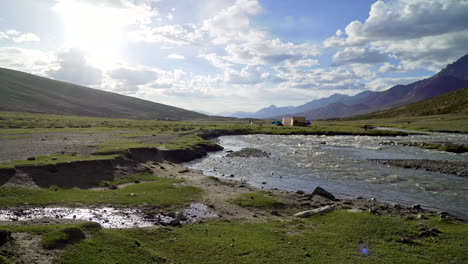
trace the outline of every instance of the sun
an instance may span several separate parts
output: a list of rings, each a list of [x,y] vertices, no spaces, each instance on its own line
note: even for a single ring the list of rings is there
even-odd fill
[[[125,9],[117,7],[98,5],[90,3],[85,1],[81,2],[71,0],[58,2],[54,7],[54,10],[60,13],[64,33],[66,37],[66,45],[72,47],[81,49],[92,57],[97,58],[103,58],[116,55],[123,46],[124,40],[125,28],[128,22],[128,14]]]

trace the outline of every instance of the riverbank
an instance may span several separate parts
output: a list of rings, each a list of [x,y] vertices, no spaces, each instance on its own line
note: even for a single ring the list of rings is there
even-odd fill
[[[175,188],[194,187],[203,191],[191,201],[206,205],[210,214],[216,216],[193,224],[157,225],[136,229],[103,229],[88,231],[72,220],[60,218],[47,219],[29,222],[18,221],[3,225],[0,229],[11,231],[11,239],[5,242],[1,248],[10,255],[3,255],[15,263],[51,263],[53,259],[59,259],[63,263],[110,263],[108,259],[122,263],[132,263],[136,260],[146,263],[180,262],[185,263],[225,263],[231,261],[247,263],[271,263],[281,258],[283,263],[323,263],[327,262],[360,263],[370,258],[377,262],[394,261],[401,263],[415,263],[419,251],[431,257],[419,263],[437,263],[449,259],[459,263],[468,256],[462,249],[468,238],[468,226],[446,213],[430,212],[418,205],[408,206],[383,204],[370,197],[359,197],[355,199],[338,199],[305,192],[296,192],[257,189],[238,181],[222,180],[204,175],[198,171],[189,169],[177,163],[164,161],[146,163],[152,174],[162,178],[176,180]],[[66,246],[48,251],[41,247],[41,241],[51,233],[74,225],[85,232],[85,238],[75,242],[65,242]],[[329,206],[335,210],[307,218],[293,216],[298,213]],[[162,208],[141,204],[138,208],[148,213],[172,213]],[[120,190],[145,183],[130,182],[125,186],[118,186]],[[142,194],[137,191],[133,194],[137,197]],[[25,243],[30,248],[24,249]]]

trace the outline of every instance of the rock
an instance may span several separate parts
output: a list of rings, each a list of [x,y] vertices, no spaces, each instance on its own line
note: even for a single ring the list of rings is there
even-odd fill
[[[190,171],[188,169],[185,169],[178,171],[178,173],[187,173]]]
[[[0,246],[4,245],[7,242],[12,240],[11,233],[10,231],[6,230],[2,230],[4,229],[0,230]]]
[[[305,211],[294,214],[295,217],[300,217],[305,218],[310,217],[317,214],[329,212],[334,210],[335,208],[334,206],[328,205],[327,206],[321,207],[316,209],[310,210]]]
[[[314,195],[318,195],[321,196],[330,200],[336,200],[336,199],[333,194],[330,193],[324,189],[319,186],[317,186],[312,193],[313,197]]]
[[[114,190],[118,189],[118,186],[114,185],[110,185],[109,188],[109,189]],[[131,193],[130,196],[132,196]]]
[[[171,226],[176,227],[181,226],[180,220],[176,219],[171,219],[173,220],[169,221],[168,225]]]
[[[137,195],[135,193],[131,193],[127,196],[135,197]]]
[[[186,215],[179,213],[176,215],[176,219],[178,219],[180,221],[187,221],[188,219]]]
[[[263,157],[267,157],[271,156],[267,153],[258,149],[250,148],[244,148],[239,151],[233,152],[227,154],[226,157],[251,157],[258,158]]]
[[[361,196],[357,196],[356,199],[358,200],[362,200],[364,198]]]
[[[262,182],[262,184],[268,184],[266,182]]]
[[[419,219],[428,219],[425,215],[421,214],[418,214],[416,218]]]
[[[277,210],[273,210],[272,212],[271,210],[271,214],[277,216],[281,216],[281,215]]]
[[[412,205],[411,208],[411,209],[420,211],[421,210],[422,210],[421,206],[418,204],[414,204],[416,205]]]
[[[27,160],[32,161],[37,159],[34,157],[28,157]]]
[[[52,157],[51,160],[57,160],[57,157]]]
[[[174,212],[170,212],[166,214],[167,216],[172,218],[176,218],[177,214]]]
[[[296,191],[296,194],[302,195],[306,193],[305,192],[301,190],[297,190],[299,191]]]

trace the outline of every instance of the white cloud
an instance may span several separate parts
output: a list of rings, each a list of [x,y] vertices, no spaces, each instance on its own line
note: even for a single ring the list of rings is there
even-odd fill
[[[39,50],[16,47],[0,47],[0,66],[8,68],[23,71],[39,74],[43,75],[46,70],[50,67],[54,65],[55,58],[52,54],[48,52],[44,52]]]
[[[334,54],[332,58],[333,61],[332,66],[344,65],[349,64],[375,64],[385,62],[388,58],[388,56],[377,51],[373,51],[368,49],[356,47],[350,47],[345,49]]]
[[[323,43],[325,47],[361,47],[361,51],[370,49],[374,52],[390,54],[401,61],[401,65],[390,66],[386,65],[381,68],[381,72],[412,70],[416,68],[423,68],[433,71],[439,70],[443,65],[460,57],[465,54],[468,43],[468,20],[466,16],[468,12],[468,1],[442,0],[397,0],[388,2],[378,1],[372,5],[369,16],[364,22],[354,21],[348,24],[344,31],[338,30],[335,35],[327,39]],[[369,62],[374,59],[375,63],[385,61],[376,54],[371,55],[367,52],[360,55],[354,51],[354,56],[343,56],[351,50],[356,50],[360,48],[346,48],[336,53],[334,57],[336,64],[343,64],[343,57],[348,58],[357,63]]]
[[[234,84],[255,84],[263,82],[267,79],[269,75],[262,66],[258,66],[248,65],[240,70],[242,71],[237,71],[230,69],[226,69],[224,73],[224,78],[227,83]]]
[[[89,65],[85,57],[85,55],[81,50],[75,49],[70,49],[70,50],[57,53],[58,68],[49,70],[45,73],[50,77],[58,80],[65,81],[86,86],[93,85],[97,85],[101,84],[102,78],[102,72],[99,68]]]
[[[363,88],[363,84],[359,76],[353,71],[344,69],[339,67],[330,69],[319,68],[306,71],[298,69],[293,69],[285,67],[274,67],[277,72],[276,77],[284,80],[278,87],[286,89],[290,88],[305,89],[316,91],[339,90],[354,90]]]
[[[182,55],[178,54],[170,54],[166,57],[170,59],[181,60],[185,59],[186,58]]]
[[[0,41],[2,40],[11,41],[16,43],[31,42],[36,42],[40,41],[40,39],[36,34],[32,33],[22,33],[18,31],[14,30],[9,30],[5,32],[0,32]]]
[[[386,3],[382,1],[378,1],[372,5],[369,16],[364,23],[357,21],[351,22],[345,29],[346,36],[342,36],[341,30],[332,38],[325,42],[325,46],[344,46],[360,44],[364,42],[390,40],[398,40],[417,39],[422,37],[438,35],[454,32],[465,31],[468,27],[468,21],[465,16],[468,12],[468,1],[440,0],[397,0]]]

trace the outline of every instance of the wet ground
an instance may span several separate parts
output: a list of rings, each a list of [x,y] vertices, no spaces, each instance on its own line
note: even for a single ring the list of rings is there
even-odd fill
[[[105,207],[103,208],[76,208],[54,207],[20,209],[4,210],[0,210],[0,221],[30,221],[42,219],[60,219],[82,221],[91,221],[99,223],[105,228],[129,228],[146,227],[156,225],[178,225],[186,223],[191,223],[217,217],[217,215],[211,212],[207,206],[199,203],[192,203],[189,207],[179,212],[173,212],[165,213],[142,209]]]

